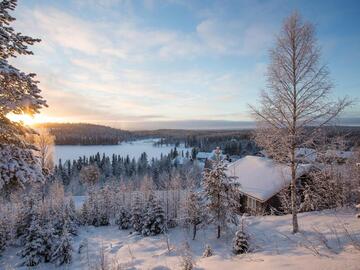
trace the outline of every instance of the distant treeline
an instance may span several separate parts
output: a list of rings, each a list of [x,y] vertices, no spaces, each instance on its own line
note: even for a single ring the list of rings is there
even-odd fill
[[[36,126],[39,127],[47,128],[51,134],[55,136],[55,144],[60,145],[114,145],[119,143],[123,141],[131,139],[131,132],[127,131],[99,125],[78,123],[75,124],[71,123],[47,123]]]
[[[139,139],[156,138],[163,138],[156,144],[160,145],[164,144],[177,146],[181,143],[184,143],[186,147],[191,147],[195,148],[199,151],[210,151],[219,145],[228,155],[237,155],[243,153],[253,153],[256,149],[252,139],[254,131],[250,129],[238,130],[195,130],[173,129],[167,129],[140,131],[128,131],[99,125],[78,123],[77,124],[61,123],[48,123],[37,126],[48,128],[51,134],[55,135],[55,143],[58,145],[113,145],[123,141],[127,141]],[[339,126],[335,127],[325,127],[329,137],[342,135],[352,146],[360,146],[360,127],[354,127]]]
[[[163,138],[155,144],[161,145],[166,144],[173,144],[177,145],[180,143],[184,143],[186,147],[190,147],[195,148],[200,151],[210,152],[219,146],[227,155],[240,155],[243,153],[252,153],[257,150],[254,143],[251,139],[253,130],[174,130],[162,129],[164,130],[146,131],[135,132],[136,136],[141,138],[154,137]]]

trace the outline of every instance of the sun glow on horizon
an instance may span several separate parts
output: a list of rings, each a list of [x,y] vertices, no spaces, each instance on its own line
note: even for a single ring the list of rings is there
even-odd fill
[[[11,114],[13,113],[7,115],[7,117],[12,121],[17,122],[21,122],[25,124],[26,125],[31,126],[37,124],[51,122],[62,122],[61,119],[59,119],[47,116],[43,114],[37,114],[33,116],[32,116],[28,114]]]

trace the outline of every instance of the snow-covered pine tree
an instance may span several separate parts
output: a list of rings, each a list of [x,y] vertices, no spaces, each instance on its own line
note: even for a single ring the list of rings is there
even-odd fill
[[[238,208],[240,203],[238,199],[239,197],[238,184],[235,182],[233,177],[229,177],[226,173],[226,164],[222,160],[218,159],[215,161],[211,162],[211,168],[205,170],[204,176],[202,184],[203,188],[203,195],[206,200],[206,207],[210,217],[210,222],[215,223],[217,227],[217,237],[220,238],[221,234],[221,228],[226,227],[229,222],[236,223],[236,217],[235,212]]]
[[[209,257],[213,255],[213,251],[210,245],[208,243],[205,247],[202,257],[205,257],[203,258]]]
[[[33,216],[37,214],[37,211],[38,199],[35,194],[29,194],[31,195],[27,195],[23,196],[23,200],[18,202],[17,207],[17,212],[16,210],[14,229],[15,233],[15,237],[19,239],[21,244],[25,243],[25,239],[27,234],[27,229],[29,228],[33,218]]]
[[[107,226],[111,223],[110,222],[109,218],[106,213],[102,212],[100,212],[99,215],[98,223],[95,223],[94,226]]]
[[[162,205],[160,201],[156,199],[155,200],[155,207],[154,211],[155,217],[154,222],[151,229],[153,235],[159,234],[164,232],[166,229],[166,224],[165,213]]]
[[[162,233],[165,229],[165,213],[159,201],[155,199],[154,195],[150,194],[146,205],[143,217],[144,221],[142,228],[142,233],[144,236],[155,235]]]
[[[17,0],[9,0],[0,2],[0,31],[1,35],[0,48],[0,86],[1,90],[0,101],[0,190],[2,195],[8,196],[14,189],[23,188],[27,185],[36,182],[41,182],[45,181],[41,166],[33,151],[35,147],[24,140],[24,136],[34,132],[22,124],[12,121],[8,117],[9,113],[18,115],[23,114],[33,115],[39,112],[42,107],[47,106],[45,101],[40,95],[41,90],[37,87],[38,81],[34,80],[35,74],[27,74],[17,69],[8,63],[8,59],[21,55],[29,55],[33,53],[27,47],[41,40],[29,37],[16,32],[10,24],[16,19],[9,14],[16,8]]]
[[[62,201],[58,201],[54,202],[49,211],[50,213],[51,222],[57,236],[60,236],[62,232],[62,229],[64,225],[65,219],[65,208],[64,201],[60,200]]]
[[[70,234],[67,229],[67,225],[66,224],[63,226],[63,230],[61,236],[60,236],[58,245],[52,256],[52,261],[56,263],[58,265],[68,264],[71,262],[72,258],[73,249],[72,244],[72,238]]]
[[[155,200],[153,194],[150,194],[147,202],[146,203],[143,216],[143,223],[141,232],[144,236],[148,236],[151,235],[151,230],[155,215],[154,211],[155,205]]]
[[[95,208],[95,212],[97,216],[96,222],[92,225],[97,226],[108,226],[110,223],[108,207],[109,207],[109,202],[107,196],[106,190],[105,189],[101,189],[99,196],[98,195],[97,199],[94,204]]]
[[[185,270],[190,270],[194,269],[195,262],[192,254],[190,246],[186,241],[183,245],[181,252],[181,258],[180,265],[180,269]]]
[[[88,194],[85,201],[84,202],[82,208],[82,216],[86,225],[95,225],[93,224],[98,222],[97,221],[98,213],[95,201],[95,191],[91,190],[88,190]]]
[[[100,226],[105,226],[109,225],[109,214],[108,205],[105,204],[109,201],[104,198],[107,194],[102,191],[104,190],[96,190],[95,187],[90,187],[88,190],[88,195],[83,205],[81,215],[87,225]]]
[[[197,226],[206,220],[206,214],[204,210],[204,201],[198,192],[190,191],[187,197],[187,199],[185,205],[185,222],[193,227],[193,239],[194,241],[196,236],[197,230]]]
[[[35,266],[39,264],[39,263],[43,261],[43,255],[45,252],[45,248],[43,238],[43,229],[40,225],[40,216],[36,214],[32,216],[31,222],[29,227],[26,231],[25,242],[23,249],[20,251],[20,255],[24,258],[23,264],[27,266]]]
[[[7,222],[7,220],[5,216],[1,214],[0,217],[0,255],[2,251],[4,251],[7,244],[8,237],[9,233]]]
[[[90,220],[89,214],[90,216],[89,212],[89,208],[87,203],[85,201],[82,205],[80,212],[80,221],[81,225],[85,225],[89,224],[89,218]]]
[[[115,212],[114,214],[112,211],[113,198],[111,189],[109,185],[105,185],[101,190],[100,195],[100,205],[99,210],[105,222],[102,223],[101,226],[105,226],[109,225],[109,222],[110,218],[115,216]]]
[[[132,205],[132,209],[131,211],[132,213],[131,220],[130,220],[132,228],[137,232],[141,232],[142,231],[143,221],[143,204],[139,196],[137,194],[134,199],[134,201]]]
[[[124,230],[129,229],[131,225],[131,215],[129,211],[123,207],[122,207],[119,212],[119,214],[116,220],[116,223],[119,227],[119,229]]]
[[[78,227],[79,223],[76,212],[75,205],[73,199],[70,199],[65,205],[65,211],[64,216],[65,224],[67,224],[67,229],[70,234],[76,236],[77,234]]]
[[[41,235],[43,246],[43,252],[41,255],[43,256],[44,262],[50,262],[54,251],[54,247],[56,246],[58,240],[58,236],[57,236],[51,220],[48,219],[43,221],[46,222],[41,225],[42,231]]]
[[[242,229],[240,230],[238,230],[235,234],[235,236],[233,240],[233,246],[232,250],[234,254],[242,254],[247,252],[249,248],[248,236],[245,233]]]

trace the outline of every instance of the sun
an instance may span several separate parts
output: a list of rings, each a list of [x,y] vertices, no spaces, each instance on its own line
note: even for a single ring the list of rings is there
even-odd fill
[[[25,124],[25,125],[29,125],[29,126],[33,125],[37,122],[35,118],[35,116],[32,116],[28,114],[8,114],[7,117],[12,121],[17,122],[21,122]]]
[[[35,124],[50,122],[53,120],[51,118],[41,114],[37,114],[33,116],[32,116],[28,114],[13,114],[11,113],[6,116],[12,121],[17,122],[21,122],[26,125],[31,126]]]

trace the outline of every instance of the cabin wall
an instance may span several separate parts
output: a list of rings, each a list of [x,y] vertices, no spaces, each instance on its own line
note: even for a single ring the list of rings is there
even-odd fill
[[[243,197],[242,201],[244,205],[243,204],[243,208],[244,212],[253,215],[258,215],[263,213],[264,205],[261,201],[257,200],[256,199],[249,196],[243,195]]]

